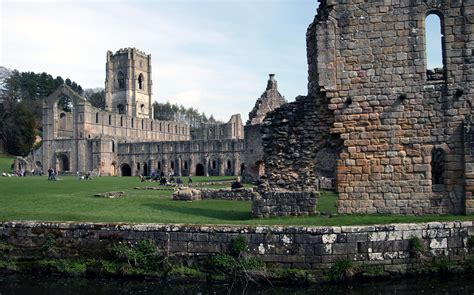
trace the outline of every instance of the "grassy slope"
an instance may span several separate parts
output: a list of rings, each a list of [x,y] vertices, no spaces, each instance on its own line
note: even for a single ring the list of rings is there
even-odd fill
[[[12,173],[11,166],[13,164],[14,156],[4,154],[0,154],[0,173],[6,172],[8,173]]]
[[[149,183],[140,183],[136,177],[108,177],[96,178],[91,181],[79,181],[74,177],[62,177],[60,181],[53,182],[47,181],[45,177],[6,178],[0,176],[0,220],[84,221],[101,222],[130,222],[163,223],[210,224],[245,224],[254,225],[258,224],[299,225],[341,225],[407,222],[418,222],[440,220],[474,220],[474,216],[424,216],[420,217],[388,216],[337,216],[330,218],[324,216],[294,217],[262,219],[251,219],[251,201],[235,201],[207,200],[195,202],[181,202],[171,200],[171,191],[134,190],[133,187],[156,185]],[[324,212],[335,212],[335,194],[330,192],[324,192],[317,210]],[[93,193],[118,190],[125,191],[129,196],[121,199],[112,199],[94,198]],[[206,178],[194,177],[194,182],[202,181]],[[226,179],[222,178],[211,178],[212,181]]]

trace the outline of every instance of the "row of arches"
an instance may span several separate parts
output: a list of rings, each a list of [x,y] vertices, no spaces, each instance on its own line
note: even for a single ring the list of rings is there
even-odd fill
[[[127,163],[125,163],[120,166],[120,175],[123,176],[133,176],[133,174],[132,167]],[[201,163],[197,163],[194,167],[194,171],[195,171],[194,175],[197,176],[206,176],[206,172],[205,165]],[[138,164],[137,162],[137,171],[143,171],[142,175],[147,176],[149,175],[149,165],[145,162],[142,167],[139,162]],[[245,168],[245,164],[243,162],[240,166],[240,174],[244,173]],[[157,165],[159,166],[157,167],[160,172],[161,169],[161,165]],[[172,166],[171,169],[175,169]],[[188,169],[185,166],[186,170]]]

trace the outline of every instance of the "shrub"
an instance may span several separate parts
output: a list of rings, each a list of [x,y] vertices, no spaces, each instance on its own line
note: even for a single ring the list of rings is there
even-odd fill
[[[349,278],[353,276],[353,274],[354,270],[352,261],[348,259],[342,259],[344,260],[340,260],[336,261],[329,271],[329,279],[332,281],[342,281]]]
[[[153,271],[158,270],[160,262],[161,257],[154,244],[148,240],[143,240],[135,244],[119,243],[114,245],[109,249],[114,258],[122,262],[126,262],[130,266],[140,268],[146,270]]]
[[[235,257],[239,257],[242,253],[244,253],[248,251],[247,241],[246,241],[245,237],[241,236],[235,237],[237,238],[232,239],[229,251],[230,252],[229,254]]]
[[[414,236],[409,239],[409,252],[413,254],[420,254],[424,249],[423,244],[420,238]]]

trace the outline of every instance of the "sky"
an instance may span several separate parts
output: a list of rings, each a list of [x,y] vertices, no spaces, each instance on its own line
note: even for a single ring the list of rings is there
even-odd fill
[[[21,71],[46,72],[54,76],[70,77],[84,88],[104,87],[106,54],[107,50],[115,51],[125,47],[134,47],[151,55],[153,76],[153,99],[159,102],[168,101],[197,109],[226,122],[232,114],[240,113],[245,121],[259,96],[263,93],[270,73],[276,74],[280,92],[290,101],[296,96],[307,94],[306,30],[316,14],[317,0],[180,0],[132,1],[14,1],[4,0],[0,2],[1,24],[1,38],[0,65]]]
[[[46,72],[54,76],[68,77],[85,88],[104,87],[106,52],[126,47],[134,47],[152,55],[153,87],[153,99],[159,102],[168,101],[197,109],[226,122],[232,114],[240,113],[245,122],[255,102],[265,89],[269,73],[275,73],[280,92],[289,102],[299,95],[305,95],[307,90],[306,29],[313,20],[318,4],[316,0],[85,0],[52,0],[46,1],[0,0],[0,65],[21,71]],[[441,47],[429,42],[439,40],[439,31],[432,30],[428,33],[428,46],[433,52],[429,67],[439,66],[435,61],[440,59]],[[427,26],[433,21],[428,19]]]

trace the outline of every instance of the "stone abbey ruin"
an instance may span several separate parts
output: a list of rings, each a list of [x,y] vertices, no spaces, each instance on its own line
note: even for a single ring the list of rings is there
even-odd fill
[[[107,174],[131,175],[153,169],[173,169],[182,175],[236,175],[242,173],[243,164],[254,178],[261,176],[263,193],[256,210],[264,209],[263,215],[269,213],[268,204],[280,204],[278,210],[296,215],[309,213],[303,212],[324,179],[333,179],[339,196],[338,209],[340,213],[446,214],[474,213],[474,128],[471,121],[474,79],[474,0],[321,0],[315,20],[307,30],[308,93],[287,104],[282,99],[271,76],[266,91],[252,112],[247,126],[243,127],[239,115],[233,116],[228,123],[205,126],[193,138],[187,125],[174,122],[159,122],[152,119],[151,102],[150,57],[133,49],[121,50],[114,55],[108,52],[106,86],[108,111],[101,111],[93,108],[82,98],[63,87],[50,97],[44,107],[44,140],[42,149],[34,153],[32,163],[39,161],[44,166],[59,163],[63,169],[68,165],[69,170],[95,170]],[[433,14],[441,20],[443,54],[442,69],[433,70],[427,69],[426,44],[426,17]],[[58,104],[65,97],[72,100],[74,112],[63,113]],[[271,96],[271,103],[263,101]]]

